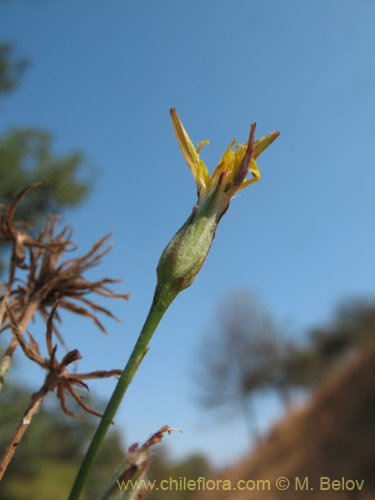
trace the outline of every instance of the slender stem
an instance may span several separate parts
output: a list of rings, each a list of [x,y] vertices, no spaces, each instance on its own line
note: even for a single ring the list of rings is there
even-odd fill
[[[15,271],[16,267],[14,262],[14,258],[12,257],[10,266],[8,283],[7,284],[7,289],[0,306],[0,325],[2,325],[4,320],[6,310],[6,306],[8,302],[12,290],[12,286],[14,281]]]
[[[165,312],[177,294],[171,291],[166,287],[157,287],[151,308],[145,322],[131,355],[123,372],[116,386],[102,418],[85,456],[73,486],[68,500],[78,500],[81,494],[101,445],[117,411],[122,399],[136,372],[148,350],[148,344],[154,332]]]
[[[9,299],[11,291],[10,287],[8,287],[3,297],[2,301],[0,305],[0,326],[2,325],[4,320],[6,309],[6,305]]]
[[[37,412],[42,402],[44,397],[48,393],[48,388],[44,385],[37,393],[33,394],[31,402],[19,424],[17,429],[4,454],[0,462],[0,482],[14,454],[33,417]]]
[[[18,345],[17,338],[13,337],[8,346],[3,357],[0,362],[0,392],[4,385],[5,378],[10,367],[12,361],[13,355]],[[38,309],[40,304],[39,300],[34,299],[29,301],[21,317],[18,322],[18,329],[21,335],[22,335],[26,328],[28,324]]]

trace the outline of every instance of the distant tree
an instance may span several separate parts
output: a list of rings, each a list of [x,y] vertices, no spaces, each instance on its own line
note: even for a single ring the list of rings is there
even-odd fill
[[[346,300],[339,305],[334,313],[333,320],[327,325],[311,331],[312,344],[319,350],[320,356],[329,363],[347,354],[347,353],[368,342],[373,342],[375,338],[375,302],[357,299],[358,300]]]
[[[207,477],[211,472],[211,468],[206,458],[201,455],[193,455],[186,458],[177,463],[169,460],[165,446],[159,446],[151,462],[150,468],[147,473],[147,479],[154,481],[159,485],[162,480],[167,481],[171,480],[171,487],[170,491],[153,490],[145,497],[150,500],[188,500],[194,498],[196,491],[185,488],[173,488],[173,484],[180,485],[180,478],[186,478],[186,482],[190,480],[196,481],[200,477]]]
[[[83,154],[79,152],[75,152],[65,155],[57,155],[52,152],[51,135],[47,132],[31,129],[17,129],[7,132],[0,140],[0,202],[8,205],[21,190],[28,185],[35,182],[42,183],[38,188],[31,190],[17,208],[17,219],[38,225],[45,215],[50,212],[59,213],[63,207],[73,206],[84,199],[88,192],[90,187],[88,180],[79,180],[85,161]]]
[[[14,55],[15,50],[12,44],[8,43],[0,42],[0,94],[8,92],[16,88],[17,85],[19,84],[20,76],[27,66],[28,62],[26,58],[20,58],[16,59]]]
[[[68,154],[57,154],[53,151],[51,134],[45,131],[31,128],[16,128],[0,135],[0,204],[8,205],[23,188],[34,182],[41,182],[40,186],[27,194],[17,208],[16,219],[25,223],[31,223],[36,230],[40,223],[49,212],[60,213],[66,207],[72,207],[81,202],[87,195],[91,187],[91,182],[87,176],[83,175],[84,167],[88,164],[82,152],[75,151]],[[0,95],[5,94],[15,89],[20,84],[20,77],[27,65],[27,59],[15,57],[15,50],[12,44],[0,42]],[[4,251],[4,245],[0,245],[0,252]]]
[[[291,388],[302,388],[310,390],[318,386],[336,366],[363,346],[367,346],[375,341],[375,303],[367,300],[346,300],[337,307],[331,320],[325,325],[312,328],[308,333],[309,342],[303,346],[293,345],[284,360],[282,369],[285,385]]]
[[[341,303],[334,313],[332,319],[328,324],[310,329],[307,333],[308,341],[303,344],[297,339],[285,341],[285,336],[280,334],[270,314],[266,312],[255,296],[238,292],[222,303],[218,309],[216,320],[209,334],[203,342],[195,375],[198,380],[198,395],[200,403],[205,407],[225,411],[242,411],[247,418],[249,436],[257,436],[254,413],[251,405],[256,395],[265,390],[271,390],[280,395],[288,408],[295,392],[301,390],[308,393],[315,389],[338,364],[354,354],[360,348],[366,349],[375,343],[375,303],[370,301],[352,300]]]
[[[279,335],[274,321],[255,296],[247,293],[236,293],[220,305],[215,323],[205,340],[201,348],[198,374],[199,400],[205,407],[236,411],[243,411],[246,418],[250,439],[258,435],[254,421],[254,415],[250,408],[253,397],[261,391],[274,388],[279,384],[280,376],[279,372],[284,353],[284,345]]]

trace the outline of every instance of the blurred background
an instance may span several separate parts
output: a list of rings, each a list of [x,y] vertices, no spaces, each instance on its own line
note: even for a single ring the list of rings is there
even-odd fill
[[[131,294],[129,302],[102,301],[122,322],[104,319],[107,337],[86,319],[63,313],[61,331],[69,349],[80,349],[80,372],[124,367],[149,309],[156,281],[155,271],[160,253],[191,212],[197,196],[194,180],[177,145],[168,109],[175,107],[193,143],[211,140],[200,154],[211,173],[233,138],[246,142],[251,122],[257,121],[257,138],[279,129],[282,135],[258,160],[262,180],[238,194],[220,224],[209,257],[193,286],[176,298],[151,341],[151,348],[116,417],[116,434],[108,442],[99,469],[106,480],[127,445],[145,440],[165,423],[184,432],[170,435],[158,449],[151,474],[155,477],[218,474],[236,477],[321,474],[366,479],[366,490],[360,498],[372,498],[375,489],[369,478],[373,449],[373,340],[375,319],[373,214],[375,210],[373,149],[375,65],[374,2],[370,0],[295,1],[209,0],[142,2],[125,0],[91,1],[1,0],[0,6],[0,203],[7,204],[28,183],[38,180],[43,184],[26,195],[16,214],[21,219],[29,218],[37,229],[50,211],[62,214],[61,226],[72,223],[78,248],[73,256],[87,252],[95,241],[112,231],[114,248],[98,267],[89,272],[90,280],[105,276],[123,279],[115,291]],[[3,499],[65,498],[78,463],[96,424],[95,420],[66,421],[51,397],[33,423],[35,430],[23,444],[4,482]],[[28,403],[30,394],[43,384],[43,371],[17,352],[0,416],[2,449]],[[91,382],[91,395],[102,408],[112,392],[113,380]],[[5,281],[9,249],[1,248],[1,280]],[[192,498],[192,492],[164,493],[162,498]],[[8,329],[0,334],[0,348],[5,349],[11,337]],[[291,458],[292,450],[301,450],[308,441],[312,446],[305,455]],[[39,442],[50,442],[51,433],[57,440],[43,453]],[[29,328],[37,338],[44,326],[37,322]],[[345,492],[335,492],[335,498],[349,498]],[[352,462],[339,462],[344,455],[353,457]]]

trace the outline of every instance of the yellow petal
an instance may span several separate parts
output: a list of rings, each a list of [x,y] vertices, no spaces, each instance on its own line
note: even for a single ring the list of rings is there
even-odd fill
[[[200,151],[202,147],[209,144],[211,142],[208,140],[204,140],[206,141],[202,141],[198,142],[198,147],[196,148],[196,152],[199,156]]]
[[[204,186],[205,191],[208,187],[210,182],[210,176],[207,168],[204,163],[201,159],[199,159],[199,163],[198,174],[200,180]],[[211,141],[205,140],[207,141],[201,141],[198,143],[198,147],[196,150],[196,152],[199,156],[201,148],[206,145]]]
[[[254,151],[253,158],[256,159],[280,134],[279,130],[274,132],[257,140],[254,145]]]
[[[236,139],[233,139],[229,146],[222,156],[222,157],[219,163],[216,167],[211,176],[211,182],[219,177],[222,171],[227,170],[231,171],[234,160],[235,155],[233,151],[232,152],[232,148],[236,142]]]
[[[203,169],[200,164],[199,155],[193,145],[181,122],[175,109],[171,108],[170,112],[174,128],[180,148],[190,169],[191,170],[197,185],[199,192],[204,186],[204,182],[201,178],[201,171],[205,169]]]
[[[210,176],[207,168],[202,160],[200,158],[199,163],[199,170],[198,172],[199,178],[201,185],[201,189],[205,192],[201,194],[205,193],[210,183]]]

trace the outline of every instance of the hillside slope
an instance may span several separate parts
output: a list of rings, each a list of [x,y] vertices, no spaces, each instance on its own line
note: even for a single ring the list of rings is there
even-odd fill
[[[221,500],[280,500],[284,499],[293,500],[301,499],[305,500],[375,500],[375,348],[369,347],[331,376],[305,407],[294,411],[282,421],[276,425],[270,434],[249,457],[234,467],[221,472],[214,480],[231,480],[232,491],[223,491],[223,487],[230,483],[223,483],[212,491],[201,492],[195,496],[194,500],[216,499]],[[276,479],[282,476],[288,478],[290,485],[287,490],[281,491],[276,488]],[[248,480],[250,490],[239,491],[238,486],[245,489]],[[308,488],[304,481],[305,477],[309,478]],[[320,484],[320,477],[329,477]],[[358,485],[352,482],[347,480],[358,480]],[[267,481],[257,485],[257,480]],[[339,479],[338,483],[331,482]]]

